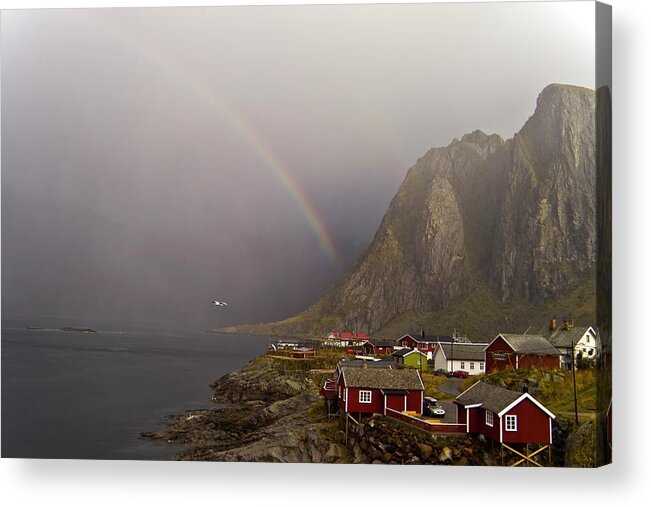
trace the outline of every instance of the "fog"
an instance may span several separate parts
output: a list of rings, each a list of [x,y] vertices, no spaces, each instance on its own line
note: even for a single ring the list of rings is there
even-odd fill
[[[1,18],[2,196],[2,315],[67,316],[89,320],[107,319],[201,328],[285,318],[309,305],[363,254],[409,167],[431,147],[445,145],[475,128],[510,138],[533,111],[538,93],[551,81],[594,86],[594,48],[588,43],[594,30],[594,5],[588,2],[540,3],[54,10],[4,11]],[[227,309],[210,306],[214,298],[229,302]]]

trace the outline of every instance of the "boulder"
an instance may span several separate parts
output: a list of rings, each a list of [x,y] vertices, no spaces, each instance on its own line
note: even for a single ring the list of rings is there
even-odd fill
[[[325,456],[325,461],[329,463],[333,463],[342,460],[347,456],[347,452],[346,448],[339,444],[331,443]]]
[[[358,444],[355,444],[353,448],[353,462],[357,464],[364,463],[366,462],[366,458],[361,448]]]
[[[570,467],[596,467],[595,439],[596,435],[594,426],[590,421],[583,424],[575,431],[568,436],[565,447],[565,466]]]
[[[440,453],[438,459],[439,463],[451,463],[452,461],[452,452],[450,448],[448,447],[444,447]]]
[[[426,460],[430,458],[433,452],[433,447],[430,445],[424,443],[420,443],[419,445],[418,443],[418,454],[422,459]]]

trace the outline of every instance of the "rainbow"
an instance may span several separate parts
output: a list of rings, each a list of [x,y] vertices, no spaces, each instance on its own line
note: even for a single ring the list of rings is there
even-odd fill
[[[201,79],[191,74],[181,63],[170,58],[112,24],[108,23],[105,19],[93,16],[92,21],[100,27],[115,41],[128,46],[130,50],[135,50],[144,58],[188,89],[188,96],[200,99],[202,106],[207,106],[221,117],[238,136],[252,149],[280,183],[298,206],[315,235],[322,250],[334,267],[341,269],[342,263],[333,239],[322,218],[307,197],[304,191],[285,163],[278,157],[271,147],[246,119],[243,115],[232,107],[224,97],[220,96]],[[91,11],[79,11],[80,15],[91,16]]]

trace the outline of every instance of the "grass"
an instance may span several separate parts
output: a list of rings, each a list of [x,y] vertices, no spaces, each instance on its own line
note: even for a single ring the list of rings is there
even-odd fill
[[[535,369],[523,369],[519,370],[505,370],[498,372],[466,379],[462,384],[463,391],[479,380],[486,380],[493,384],[499,385],[501,381],[507,388],[519,389],[527,380],[537,382],[535,398],[557,415],[566,415],[574,413],[574,393],[572,372],[562,370]],[[596,376],[594,370],[576,370],[577,400],[578,412],[583,414],[583,418],[592,418],[596,408]]]
[[[450,334],[454,329],[474,340],[489,342],[500,332],[523,333],[529,328],[531,333],[538,332],[542,329],[546,330],[550,317],[572,315],[577,324],[593,325],[595,321],[596,295],[594,277],[592,273],[588,273],[581,282],[577,283],[566,295],[553,302],[537,304],[522,300],[502,302],[495,293],[483,283],[477,282],[475,288],[469,295],[453,301],[444,309],[436,310],[421,309],[404,312],[385,324],[374,336],[382,338],[392,338],[424,329],[431,333]]]
[[[439,390],[438,387],[442,384],[448,381],[447,377],[443,376],[436,375],[427,372],[423,372],[422,375],[423,382],[425,389],[424,396],[431,396],[439,400],[447,400],[454,399],[454,396],[452,396]]]
[[[273,366],[275,370],[280,372],[291,371],[308,371],[314,369],[334,369],[339,360],[347,356],[342,350],[324,349],[317,349],[315,357],[311,358],[296,360],[289,357],[285,358],[275,358],[266,356],[269,360],[273,361]],[[281,355],[283,354],[274,352],[274,355]]]

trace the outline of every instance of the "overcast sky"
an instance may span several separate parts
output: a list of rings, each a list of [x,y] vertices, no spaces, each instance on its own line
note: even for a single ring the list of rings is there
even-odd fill
[[[590,2],[533,3],[52,10],[2,11],[2,251],[3,313],[41,313],[44,305],[54,314],[138,319],[138,311],[149,318],[210,319],[205,299],[231,299],[239,304],[224,321],[263,320],[287,316],[315,300],[365,249],[408,168],[431,147],[445,145],[475,128],[510,138],[533,112],[538,93],[551,81],[594,87],[594,4]]]

